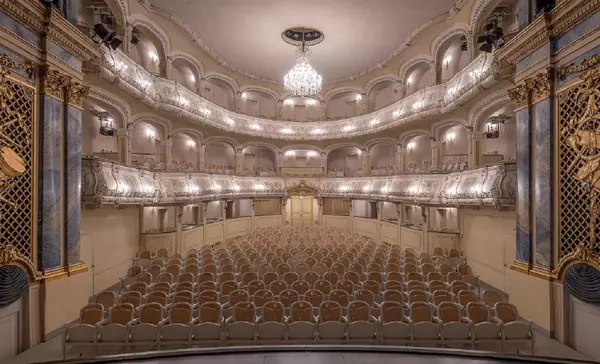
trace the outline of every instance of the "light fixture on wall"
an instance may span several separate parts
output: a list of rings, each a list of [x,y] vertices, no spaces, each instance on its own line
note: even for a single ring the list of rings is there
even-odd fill
[[[148,141],[151,142],[155,141],[156,137],[155,132],[153,129],[149,128],[146,129],[146,134],[148,138]]]
[[[315,151],[308,151],[307,153],[307,157],[315,157],[319,154]]]
[[[196,144],[195,141],[191,140],[188,140],[187,143],[189,149],[191,150],[195,149]]]
[[[316,103],[316,100],[312,99],[308,99],[306,103],[308,104],[306,105],[316,105],[317,101]]]
[[[286,99],[284,102],[285,105],[294,105],[294,100],[292,99]]]
[[[345,132],[347,132],[351,131],[355,129],[355,126],[353,125],[347,125],[345,126],[344,126],[342,130]]]
[[[113,118],[111,118],[108,112],[104,111],[99,111],[94,109],[90,109],[91,113],[99,119],[100,123],[99,134],[105,136],[112,137],[116,135],[116,130]]]
[[[290,151],[286,151],[284,154],[285,156],[290,157],[294,157],[295,155],[295,151],[291,150]]]
[[[443,60],[443,64],[445,67],[449,67],[448,66],[452,60],[452,58],[449,54],[448,56],[445,56]]]
[[[257,124],[258,123],[254,123],[250,125],[250,128],[256,130],[260,130],[262,129],[261,125]]]
[[[371,125],[369,126],[374,126],[379,124],[380,122],[381,121],[377,118],[372,119],[369,123]],[[397,117],[396,115],[395,117]]]
[[[362,95],[358,94],[356,96],[356,101],[358,101],[362,100]]]
[[[446,138],[445,138],[447,142],[451,142],[450,143],[454,141],[456,136],[454,132],[451,132],[446,134]]]
[[[407,85],[408,85],[412,84],[413,80],[413,76],[411,75],[407,80]]]
[[[245,100],[247,98],[247,94],[245,92],[241,94],[241,98]]]
[[[285,30],[282,34],[283,40],[290,44],[297,46],[297,52],[298,58],[296,64],[284,77],[284,89],[287,94],[295,96],[309,96],[314,95],[320,92],[322,88],[322,78],[312,67],[309,63],[308,58],[310,51],[309,47],[320,43],[324,38],[323,33],[313,28],[301,27],[295,27]]]
[[[190,74],[189,78],[191,82],[196,82],[196,76],[195,78],[194,74]]]
[[[322,129],[318,128],[313,129],[311,130],[311,134],[321,134],[323,132]]]
[[[414,142],[409,142],[407,145],[407,150],[409,151],[413,150],[416,146],[416,142],[412,141]]]
[[[149,51],[148,54],[150,58],[153,62],[158,62],[159,58],[157,53],[153,51]]]

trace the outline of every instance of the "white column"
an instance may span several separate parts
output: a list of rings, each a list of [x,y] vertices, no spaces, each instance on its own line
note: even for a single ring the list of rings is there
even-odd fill
[[[202,208],[203,214],[203,222],[202,220],[203,226],[203,237],[202,246],[206,245],[206,235],[207,225],[206,227],[207,217],[206,219],[208,203],[206,202],[201,202],[200,205],[201,210]]]
[[[236,175],[240,175],[243,169],[242,166],[243,160],[243,156],[242,149],[238,149],[236,150],[235,161],[235,173]]]
[[[397,244],[401,246],[401,231],[402,213],[402,206],[400,203],[396,203],[397,219]]]
[[[318,219],[319,225],[323,226],[323,198],[319,197],[318,199],[317,197],[318,209]]]
[[[396,160],[397,164],[396,166],[399,172],[404,172],[405,170],[405,162],[407,149],[403,148],[401,144],[397,144],[397,146],[396,150],[397,156]]]
[[[176,234],[176,239],[175,243],[176,249],[176,253],[184,254],[183,253],[183,240],[182,231],[183,225],[182,221],[183,213],[183,205],[182,207],[181,205],[176,207],[176,216],[175,220]]]
[[[123,162],[126,164],[131,164],[130,141],[129,128],[117,128],[117,141],[118,145],[119,161]]]
[[[378,242],[380,242],[382,237],[381,234],[381,221],[382,205],[383,201],[379,201],[377,202],[376,203],[377,223],[377,229],[376,234]]]
[[[439,158],[439,150],[441,146],[441,142],[439,142],[434,139],[431,140],[432,155],[431,164],[433,169],[436,170],[440,167]]]
[[[165,162],[165,167],[169,168],[172,164],[172,140],[169,136],[166,140],[161,141],[161,145],[165,150],[164,155],[165,159],[164,164]]]
[[[350,212],[349,216],[350,220],[349,224],[350,232],[354,232],[354,228],[353,211],[353,207],[352,200],[350,200]]]
[[[227,219],[226,218],[227,200],[221,200],[220,203],[222,218],[222,241],[225,242],[226,238],[226,223]]]
[[[327,105],[325,101],[321,101],[321,121],[325,121],[327,117]]]
[[[206,143],[201,143],[197,151],[198,153],[198,167],[199,171],[204,171],[206,167]]]
[[[256,230],[255,215],[255,199],[252,199],[251,210],[251,232],[253,232]]]
[[[282,219],[282,227],[285,227],[286,225],[286,206],[288,201],[288,197],[284,196],[281,201],[282,211],[281,209]]]
[[[283,116],[282,117],[283,111],[283,100],[278,100],[277,103],[277,116],[279,120],[282,120]]]
[[[369,155],[366,149],[362,149],[361,153],[362,161],[362,165],[361,167],[363,171],[363,175],[365,176],[369,176],[370,174],[370,172],[369,167],[370,169],[369,162]]]
[[[472,169],[475,168],[476,162],[476,143],[474,139],[474,134],[473,127],[467,125],[466,129],[467,129],[468,151],[468,169]]]

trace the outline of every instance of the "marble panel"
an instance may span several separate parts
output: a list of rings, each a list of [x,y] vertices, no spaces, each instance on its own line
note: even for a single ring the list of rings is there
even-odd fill
[[[47,269],[61,266],[61,200],[62,194],[61,183],[62,171],[61,154],[63,141],[61,131],[63,107],[62,102],[49,96],[42,96],[43,111],[40,122],[41,132],[40,139],[43,152],[41,157],[40,194],[39,206],[40,212],[38,224],[40,241],[39,256],[40,268]]]
[[[521,231],[521,235],[517,234],[517,251],[528,255],[521,255],[517,254],[519,260],[530,261],[530,246],[531,242],[530,237],[531,230],[530,225],[530,218],[531,214],[530,209],[531,204],[530,201],[531,196],[530,161],[531,128],[529,109],[524,109],[517,112],[517,209],[517,231]]]
[[[519,62],[517,63],[516,68],[517,73],[518,73],[545,57],[550,55],[550,43],[548,42],[541,47],[530,54]]]
[[[77,58],[52,41],[48,40],[47,43],[47,48],[50,53],[71,66],[77,70],[81,70],[82,66],[82,62]]]
[[[37,47],[41,47],[41,37],[37,34],[23,25],[23,24],[16,21],[5,13],[0,11],[0,27],[4,28],[13,33],[24,40],[32,44]]]
[[[535,126],[536,130],[535,137],[535,215],[535,264],[542,266],[550,267],[552,262],[553,228],[553,204],[554,198],[552,185],[553,177],[552,159],[553,161],[553,138],[554,120],[552,112],[552,106],[550,98],[534,104]]]
[[[573,42],[583,37],[588,33],[593,30],[600,25],[600,12],[594,14],[590,17],[575,26],[566,33],[561,36],[557,37],[554,41],[553,48],[557,51],[563,48]]]
[[[67,202],[66,219],[67,264],[71,265],[80,262],[80,230],[81,186],[81,160],[82,146],[81,142],[82,124],[82,111],[74,106],[68,106],[68,116],[66,128],[66,193]]]
[[[517,5],[517,17],[518,21],[519,29],[520,30],[524,29],[529,23],[529,0],[518,0]]]

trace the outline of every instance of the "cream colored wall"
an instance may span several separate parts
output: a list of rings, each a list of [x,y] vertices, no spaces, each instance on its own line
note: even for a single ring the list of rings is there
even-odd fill
[[[281,227],[281,223],[282,219],[281,215],[271,215],[269,216],[258,216],[254,218],[255,220],[255,228],[257,229],[261,229],[271,227],[276,228]]]
[[[340,229],[350,230],[350,228],[351,218],[347,216],[342,216],[324,215],[323,218],[323,226],[329,227],[342,228]]]
[[[431,161],[432,157],[431,141],[428,136],[424,135],[420,135],[410,139],[407,144],[412,143],[412,148],[407,152],[406,157],[406,164],[417,162]]]
[[[204,230],[205,228],[205,234],[204,238],[203,245],[212,245],[220,241],[224,241],[223,232],[223,222],[221,221],[205,225]]]
[[[378,221],[374,219],[368,219],[353,217],[353,231],[362,235],[369,236],[375,239],[378,237]]]
[[[44,330],[46,334],[77,318],[81,307],[88,303],[89,297],[117,283],[120,277],[125,275],[139,249],[139,208],[133,208],[119,209],[111,207],[104,207],[97,210],[81,210],[81,259],[88,267],[88,271],[66,278],[48,281],[45,288],[45,299]]]
[[[190,249],[199,249],[203,245],[203,241],[204,227],[200,226],[201,227],[196,227],[182,232],[182,248],[183,252],[187,252]]]
[[[474,274],[479,275],[481,280],[507,293],[508,285],[508,273],[516,255],[516,215],[514,211],[506,212],[499,212],[491,209],[473,210],[462,209],[461,214],[461,228],[462,236],[460,245],[467,259],[468,264],[472,267]]]
[[[400,241],[398,225],[394,223],[380,222],[381,236],[381,240],[388,242],[392,244],[396,244],[400,245]]]
[[[401,227],[401,234],[400,238],[401,244],[403,249],[408,248],[413,248],[416,252],[422,251],[423,243],[423,230],[414,229],[407,227]]]

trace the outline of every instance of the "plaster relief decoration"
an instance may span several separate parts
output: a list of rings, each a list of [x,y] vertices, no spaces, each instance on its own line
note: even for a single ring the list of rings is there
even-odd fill
[[[0,266],[7,265],[18,265],[27,271],[32,281],[41,278],[41,273],[37,272],[34,263],[32,239],[32,182],[32,130],[35,89],[24,85],[11,77],[11,69],[18,69],[25,70],[32,74],[35,67],[32,63],[15,62],[5,54],[0,54],[0,231],[4,245],[0,246]]]
[[[555,275],[562,278],[571,266],[578,263],[584,263],[600,270],[600,243],[598,239],[600,182],[600,110],[598,106],[600,99],[600,69],[592,69],[581,74],[580,78],[583,82],[559,94],[560,147],[559,151],[560,195],[559,205],[560,219],[560,240],[559,263],[554,271]]]

